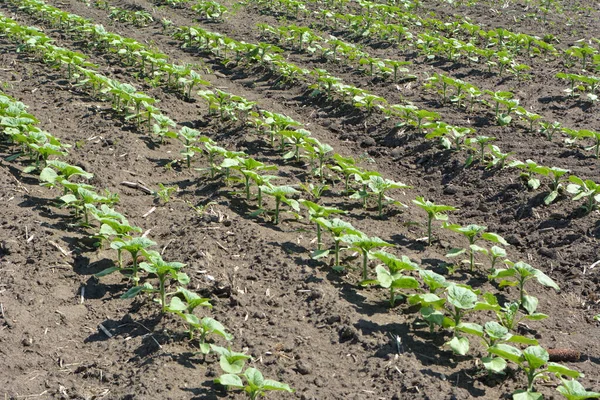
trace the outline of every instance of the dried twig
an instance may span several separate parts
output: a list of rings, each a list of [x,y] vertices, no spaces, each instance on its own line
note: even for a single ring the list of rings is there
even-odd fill
[[[113,336],[107,328],[106,328],[101,324],[99,324],[98,327],[102,332],[110,338],[114,337]]]
[[[163,255],[166,249],[174,240],[175,239],[172,239],[167,242],[167,244],[162,248],[164,249],[162,249],[160,254]]]
[[[53,241],[49,241],[49,243],[59,250],[64,256],[68,257],[72,252],[73,251],[68,252],[66,251],[59,245],[55,242]]]
[[[153,194],[153,191],[151,190],[147,187],[140,183],[134,182],[124,181],[120,183],[122,184],[121,185],[129,187],[135,189],[139,190],[147,194]]]
[[[142,218],[145,218],[155,211],[157,209],[154,205],[150,210],[143,215]]]

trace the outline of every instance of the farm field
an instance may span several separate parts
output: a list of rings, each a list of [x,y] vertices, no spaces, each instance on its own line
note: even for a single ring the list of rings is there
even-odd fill
[[[0,195],[0,395],[7,399],[242,399],[265,394],[266,399],[600,399],[600,104],[600,10],[576,0],[354,1],[61,0],[5,0],[0,3]]]

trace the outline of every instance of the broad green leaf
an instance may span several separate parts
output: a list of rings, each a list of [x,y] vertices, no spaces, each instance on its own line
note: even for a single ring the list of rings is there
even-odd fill
[[[566,376],[570,378],[574,378],[576,379],[583,375],[579,372],[557,363],[552,362],[548,362],[548,367],[547,365],[548,372],[554,373]]]
[[[177,311],[182,312],[186,310],[187,308],[186,304],[178,297],[172,297],[170,301],[169,305],[167,308],[170,312]]]
[[[250,367],[244,373],[245,376],[250,384],[256,387],[261,388],[263,387],[264,383],[264,378],[262,374],[258,369]]]
[[[456,327],[457,330],[470,334],[477,335],[475,336],[483,337],[483,333],[484,331],[482,326],[478,324],[474,323],[464,323],[460,322]]]
[[[562,379],[562,385],[556,388],[567,400],[584,400],[589,399],[600,398],[600,393],[594,392],[589,392],[576,380],[573,379],[569,381]]]
[[[227,332],[225,328],[221,323],[214,319],[209,317],[204,317],[201,321],[202,327],[208,332],[217,334],[223,337],[227,340],[232,340],[233,336]]]
[[[448,302],[449,302],[456,307],[462,309],[469,309],[474,308],[477,301],[477,295],[471,290],[467,288],[456,285],[452,285],[447,288],[448,294]]]
[[[481,359],[484,366],[487,370],[496,373],[500,373],[506,369],[507,363],[505,359],[498,357],[486,356]]]
[[[245,364],[245,358],[229,358],[224,355],[221,355],[219,364],[221,368],[224,372],[233,374],[237,374],[241,373]]]
[[[324,257],[328,256],[330,252],[330,250],[316,250],[311,253],[311,258],[316,260]]]
[[[452,248],[446,255],[446,257],[455,257],[466,252],[466,249],[462,248]]]
[[[138,286],[135,286],[131,288],[125,293],[120,297],[123,299],[128,299],[132,298],[136,296],[140,293],[144,291],[152,290],[153,288],[151,284],[146,282],[142,285]]]
[[[541,313],[532,313],[532,314],[525,316],[525,319],[536,321],[542,320],[548,318],[548,315]]]
[[[539,393],[535,392],[532,392],[520,390],[513,393],[513,400],[543,400],[543,395]]]
[[[497,355],[507,360],[514,362],[515,364],[519,364],[521,359],[522,353],[520,350],[512,346],[504,344],[498,344],[488,348],[488,351],[493,354]]]
[[[560,290],[559,286],[549,277],[541,271],[536,269],[534,273],[534,275],[540,284],[544,285],[545,286],[550,287],[558,291]]]
[[[419,283],[414,277],[404,276],[398,276],[396,273],[393,277],[392,287],[398,289],[415,289],[419,288]]]
[[[523,308],[529,313],[527,314],[532,314],[536,311],[538,303],[538,299],[536,297],[528,295],[523,295],[523,299],[522,304]]]
[[[510,343],[515,343],[522,344],[530,346],[536,346],[540,343],[535,339],[519,335],[512,335],[512,336],[506,340]]]
[[[447,343],[453,351],[455,353],[459,355],[465,355],[468,353],[469,347],[469,342],[467,338],[465,337],[455,337],[448,342]]]
[[[485,325],[485,332],[490,338],[495,340],[504,339],[507,335],[509,333],[507,328],[495,321],[488,321]]]
[[[444,318],[444,314],[439,311],[438,311],[431,307],[424,307],[421,309],[421,313],[425,321],[439,326],[443,326]]]
[[[549,354],[543,347],[539,346],[530,346],[523,351],[523,357],[528,363],[531,368],[537,369],[544,365],[548,362],[549,358]]]
[[[239,376],[234,374],[224,374],[219,377],[220,378],[215,379],[215,382],[220,384],[224,386],[239,388],[244,388],[244,386],[243,382]]]
[[[93,276],[97,277],[95,278],[99,278],[113,273],[120,270],[120,268],[116,266],[114,266],[103,270]]]
[[[294,393],[294,390],[290,388],[287,384],[268,379],[265,379],[263,383],[263,390],[282,391],[286,391],[290,393]]]
[[[385,288],[389,288],[392,284],[393,280],[392,276],[388,270],[384,267],[382,266],[378,266],[376,267],[377,279],[378,281],[381,286]]]
[[[505,246],[509,246],[509,243],[501,236],[497,234],[488,232],[486,232],[481,235],[482,239],[496,243],[500,243]]]

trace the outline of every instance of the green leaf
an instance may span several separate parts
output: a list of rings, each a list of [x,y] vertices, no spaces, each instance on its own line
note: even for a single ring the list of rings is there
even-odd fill
[[[551,204],[557,197],[558,195],[558,191],[551,191],[544,199],[544,204],[547,205]]]
[[[258,369],[250,367],[244,373],[245,376],[251,386],[256,386],[254,387],[262,388],[264,384],[264,378],[262,374]]]
[[[531,392],[522,390],[519,390],[513,393],[513,400],[543,400],[543,395],[539,393],[535,392]]]
[[[549,359],[549,355],[547,351],[543,347],[539,346],[530,346],[523,351],[523,355],[524,359],[528,362],[529,366],[534,369],[538,369],[539,368],[547,363]]]
[[[550,287],[558,291],[560,290],[559,286],[549,277],[541,271],[536,269],[534,273],[535,278],[537,279],[539,283],[545,286]]]
[[[469,342],[467,338],[465,337],[455,337],[448,342],[447,343],[453,351],[455,353],[459,355],[466,355],[469,349]]]
[[[54,169],[47,167],[41,171],[39,178],[39,180],[45,182],[54,183],[58,175]]]
[[[600,398],[600,393],[594,392],[590,392],[586,391],[584,387],[576,380],[573,379],[569,381],[562,379],[562,385],[557,388],[557,392],[558,391],[568,400],[583,400],[595,398]]]
[[[311,253],[311,258],[316,260],[327,256],[330,252],[330,250],[316,250]]]
[[[286,391],[293,394],[294,390],[290,388],[287,384],[268,379],[265,379],[263,383],[263,390],[284,391]]]
[[[504,339],[507,335],[509,333],[507,328],[495,321],[488,321],[485,325],[485,332],[490,338],[495,340]]]
[[[554,373],[566,376],[570,378],[578,378],[583,375],[579,372],[557,363],[551,362],[549,362],[547,367],[548,371]]]
[[[453,284],[447,288],[448,294],[448,302],[449,302],[456,307],[462,309],[469,309],[474,308],[477,301],[477,295],[470,289]]]
[[[112,266],[114,267],[110,267],[94,275],[97,278],[99,278],[113,273],[120,270],[120,268],[116,266]]]
[[[206,355],[210,353],[210,344],[206,343],[200,343],[200,345],[199,345],[201,353]]]
[[[466,249],[462,248],[452,248],[446,255],[446,257],[455,257],[466,252]]]
[[[238,374],[242,371],[245,364],[245,359],[250,357],[242,358],[232,357],[231,359],[225,356],[226,355],[221,355],[219,364],[221,368],[224,372],[234,374]]]
[[[499,243],[505,246],[509,246],[509,243],[501,236],[497,234],[488,232],[484,232],[481,237],[482,237],[482,239],[496,243]]]
[[[208,332],[217,334],[229,341],[233,339],[233,336],[227,332],[225,328],[221,323],[214,319],[209,317],[204,317],[201,321],[202,327]]]
[[[506,341],[510,343],[515,343],[522,344],[530,346],[535,346],[539,344],[537,340],[535,339],[519,335],[513,335]]]
[[[396,274],[394,275],[393,276],[393,280],[392,287],[398,289],[418,289],[419,287],[419,283],[414,277],[404,276]]]
[[[144,291],[152,290],[153,288],[151,284],[149,283],[144,283],[144,285],[136,286],[135,286],[131,288],[125,293],[120,297],[123,299],[128,299],[132,298],[136,296],[140,293]]]
[[[421,309],[421,313],[423,317],[423,319],[431,324],[436,324],[434,325],[442,326],[444,321],[444,317],[443,313],[440,312],[431,307],[424,307]]]
[[[393,278],[389,271],[384,267],[380,265],[376,267],[377,279],[380,285],[385,288],[389,288],[392,284],[393,282]]]
[[[528,295],[524,295],[523,298],[522,305],[524,309],[529,313],[527,314],[532,314],[536,311],[538,303],[538,299],[536,297]]]
[[[187,308],[186,304],[178,297],[172,297],[169,305],[166,309],[171,312],[177,311],[182,312],[186,310]]]
[[[487,370],[496,373],[500,373],[506,369],[507,363],[505,359],[498,357],[486,356],[481,359],[484,366]]]
[[[482,326],[478,324],[474,323],[464,323],[460,322],[456,327],[456,329],[462,332],[463,332],[481,337],[483,337],[483,333],[484,331]]]
[[[244,388],[244,386],[243,382],[239,376],[234,374],[224,374],[219,377],[220,378],[215,379],[215,382],[224,386],[239,388]]]
[[[528,320],[537,321],[542,320],[548,318],[548,315],[541,313],[533,313],[524,317]]]
[[[491,354],[494,354],[514,363],[519,364],[521,360],[522,352],[518,349],[512,346],[504,344],[497,344],[497,345],[489,347],[488,350]]]

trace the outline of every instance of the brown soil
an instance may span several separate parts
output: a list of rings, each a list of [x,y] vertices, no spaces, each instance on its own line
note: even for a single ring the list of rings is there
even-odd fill
[[[332,399],[427,399],[510,398],[510,393],[526,384],[524,374],[510,368],[506,377],[489,377],[480,371],[478,341],[467,357],[454,356],[444,344],[448,336],[429,332],[414,309],[402,304],[390,310],[384,290],[358,287],[359,269],[337,274],[326,263],[311,260],[315,234],[313,225],[286,214],[277,227],[266,216],[250,217],[256,206],[233,188],[192,169],[165,167],[182,150],[175,141],[160,146],[111,113],[109,105],[95,101],[55,71],[20,52],[7,40],[0,40],[0,81],[4,92],[27,104],[44,129],[74,146],[66,160],[95,174],[91,184],[121,195],[118,209],[157,242],[166,260],[183,261],[192,280],[190,288],[211,299],[213,311],[201,311],[223,323],[235,336],[231,348],[247,351],[267,377],[286,382],[297,391],[293,394],[270,393],[267,398]],[[175,62],[203,64],[218,73],[205,75],[212,85],[256,101],[261,108],[286,114],[304,123],[315,136],[341,154],[364,158],[364,166],[415,187],[392,195],[410,207],[403,209],[388,208],[384,219],[376,218],[375,206],[366,210],[340,194],[343,184],[338,181],[324,197],[322,203],[347,209],[346,219],[364,232],[395,244],[397,254],[405,254],[425,267],[446,273],[447,250],[465,243],[456,235],[436,229],[439,239],[429,248],[416,239],[424,236],[422,211],[411,205],[416,195],[459,208],[451,220],[463,224],[478,223],[507,238],[511,260],[524,260],[550,275],[563,289],[557,293],[531,283],[527,290],[540,299],[539,310],[551,316],[546,321],[528,322],[523,334],[536,337],[542,346],[580,352],[580,361],[564,363],[586,374],[580,381],[589,390],[600,391],[600,326],[592,317],[600,312],[600,267],[590,268],[600,257],[598,212],[584,216],[567,194],[550,206],[543,206],[544,190],[528,191],[515,170],[486,170],[481,166],[463,167],[465,155],[440,151],[435,142],[399,130],[378,115],[367,116],[308,98],[306,87],[275,87],[273,77],[259,69],[227,69],[207,55],[181,50],[175,40],[163,34],[159,21],[143,29],[110,21],[106,12],[73,0],[50,4],[104,24],[108,30],[155,45]],[[198,355],[197,344],[189,342],[179,319],[160,315],[153,301],[139,296],[136,300],[119,299],[129,283],[116,274],[98,280],[93,275],[114,263],[114,250],[93,248],[89,230],[76,227],[67,210],[55,207],[56,191],[39,186],[37,177],[22,173],[25,161],[2,161],[0,168],[0,199],[3,205],[0,226],[0,365],[0,394],[6,398],[119,399],[189,399],[244,398],[213,383],[220,370],[217,358]],[[562,67],[559,61],[530,60],[535,69],[530,80],[491,76],[475,68],[437,60],[433,62],[383,46],[365,47],[372,55],[411,59],[420,80],[409,87],[374,81],[355,71],[290,51],[290,59],[303,67],[324,67],[347,83],[366,88],[396,103],[404,99],[440,113],[447,123],[475,126],[480,134],[497,137],[500,149],[515,152],[515,158],[566,168],[581,177],[598,180],[599,164],[587,151],[567,148],[557,136],[552,143],[520,126],[496,127],[491,111],[478,110],[473,114],[440,103],[438,97],[420,88],[426,73],[441,72],[465,79],[483,89],[513,91],[525,106],[565,126],[600,130],[598,108],[563,96],[564,83],[553,77]],[[282,185],[308,179],[305,165],[286,162],[263,139],[239,124],[223,124],[207,116],[205,102],[185,102],[180,96],[147,85],[114,57],[90,52],[83,45],[2,3],[0,11],[24,24],[41,26],[62,46],[87,52],[103,74],[134,84],[160,100],[160,109],[179,124],[200,129],[225,148],[241,150],[266,163],[279,165]],[[599,36],[598,12],[588,17],[585,32],[560,27],[568,22],[552,15],[549,26],[538,20],[514,18],[531,12],[519,6],[490,13],[485,2],[473,7],[447,8],[427,0],[418,13],[471,15],[476,23],[542,35],[549,30],[561,40],[561,49],[581,36]],[[221,24],[198,22],[190,10],[158,8],[147,0],[117,0],[110,4],[153,11],[156,22],[167,16],[176,26],[198,24],[248,42],[260,40],[256,22],[278,23],[273,16],[260,14],[254,7],[241,7]],[[138,180],[155,189],[159,183],[180,188],[169,204],[158,203],[154,197],[119,184]],[[498,293],[483,274],[459,269],[447,278]],[[554,383],[536,385],[547,398],[558,398]],[[344,264],[357,267],[360,261],[345,251]],[[513,299],[516,291],[503,289],[501,295]],[[201,214],[189,206],[209,204]],[[305,17],[296,24],[309,25],[313,19]],[[196,159],[197,167],[206,167],[205,160]],[[100,323],[111,333],[110,339],[99,327]],[[483,312],[479,322],[493,318]],[[3,159],[11,149],[2,146]]]

